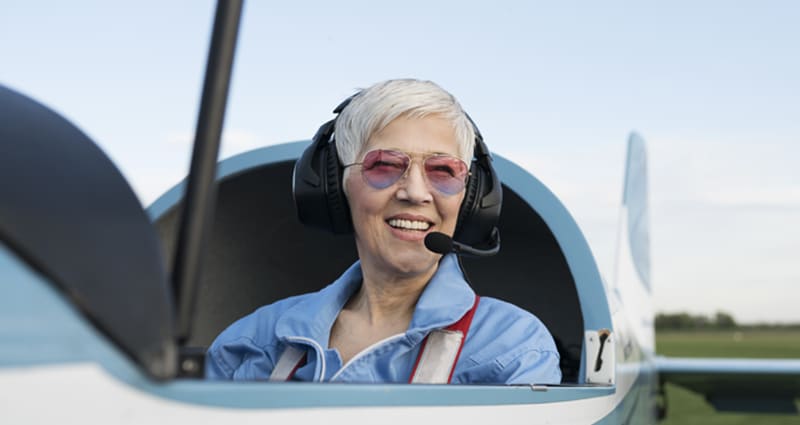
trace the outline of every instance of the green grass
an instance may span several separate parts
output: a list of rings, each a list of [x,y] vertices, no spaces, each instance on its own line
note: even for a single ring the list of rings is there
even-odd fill
[[[748,330],[740,331],[657,332],[657,354],[674,357],[715,357],[738,358],[800,358],[800,330],[767,330],[759,331]],[[753,424],[778,425],[789,424],[800,425],[800,416],[790,415],[781,415],[716,413],[703,397],[690,391],[674,385],[669,384],[665,387],[667,400],[667,418],[661,425],[694,424],[724,425]],[[796,400],[797,405],[800,409],[800,400]]]
[[[667,356],[678,357],[729,357],[764,358],[800,358],[800,330],[766,330],[762,331],[708,331],[686,332],[657,332],[657,353]]]

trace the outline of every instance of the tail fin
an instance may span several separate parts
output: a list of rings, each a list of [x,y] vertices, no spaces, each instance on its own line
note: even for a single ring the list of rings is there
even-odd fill
[[[632,266],[638,279],[649,292],[651,290],[650,267],[650,247],[649,222],[647,164],[647,159],[644,139],[636,133],[629,135],[620,225],[618,232],[618,244],[616,264],[616,279],[620,279],[627,271],[620,268]],[[628,255],[631,259],[621,258]],[[631,265],[626,264],[629,260]]]

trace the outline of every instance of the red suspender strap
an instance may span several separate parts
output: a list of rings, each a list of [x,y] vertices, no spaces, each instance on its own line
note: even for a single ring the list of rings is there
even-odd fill
[[[409,379],[409,383],[444,383],[441,367],[449,367],[446,382],[450,383],[475,313],[479,303],[480,297],[476,295],[474,305],[456,322],[444,329],[432,331],[422,342],[418,356]],[[432,367],[439,378],[431,377],[431,371],[421,371],[421,369],[429,369]],[[439,347],[433,348],[428,345],[432,336]],[[428,365],[420,368],[421,363],[431,361],[432,365]],[[441,363],[442,357],[448,360],[445,364]],[[451,340],[445,342],[441,337]],[[433,355],[433,359],[428,358]]]
[[[293,377],[299,368],[303,366],[307,363],[307,353],[295,366],[287,378],[286,381],[290,381]]]
[[[286,381],[291,380],[298,369],[307,363],[307,354],[306,350],[288,344],[274,366],[268,381]]]
[[[449,384],[451,380],[458,360],[460,355],[474,316],[475,312],[477,309],[480,298],[476,293],[474,305],[460,320],[447,328],[447,330],[457,331],[461,331],[463,335],[463,338],[459,347],[455,358],[453,362],[447,382]]]

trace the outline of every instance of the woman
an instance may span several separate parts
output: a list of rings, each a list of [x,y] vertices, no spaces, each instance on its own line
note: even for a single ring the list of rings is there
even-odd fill
[[[424,238],[433,231],[452,236],[459,225],[472,226],[460,213],[468,186],[470,165],[478,133],[454,97],[430,81],[390,80],[363,90],[339,107],[337,120],[325,124],[295,170],[295,193],[301,220],[307,223],[337,215],[344,219],[324,225],[334,230],[352,226],[359,258],[340,278],[319,292],[292,297],[264,307],[234,323],[217,337],[207,353],[206,374],[211,379],[333,381],[353,382],[552,383],[560,383],[559,356],[550,333],[536,317],[510,304],[488,297],[478,298],[467,284],[454,253],[443,256],[425,248]],[[325,208],[309,207],[302,192],[304,163],[326,161],[305,159],[320,147],[331,151],[333,171],[318,173],[333,180],[322,184],[327,190],[344,192],[341,208],[325,193]],[[334,131],[336,141],[330,143],[325,127]],[[307,180],[325,179],[316,175]]]

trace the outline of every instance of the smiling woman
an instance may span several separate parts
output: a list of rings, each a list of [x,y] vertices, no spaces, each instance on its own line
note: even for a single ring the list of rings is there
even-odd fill
[[[437,231],[469,244],[498,245],[497,227],[502,192],[480,135],[453,96],[431,82],[415,80],[390,80],[361,91],[337,108],[338,118],[324,125],[295,167],[294,188],[299,215],[303,223],[340,233],[353,231],[359,260],[330,285],[317,292],[285,299],[261,308],[230,326],[217,337],[207,353],[206,370],[208,378],[364,382],[469,383],[560,383],[559,353],[547,328],[531,313],[498,299],[477,296],[470,287],[455,254],[437,254],[424,246],[425,236]],[[479,157],[468,174],[466,161],[471,161],[473,151]]]
[[[455,176],[455,171],[447,172],[460,186],[456,193],[446,193],[439,190],[433,184],[434,178],[415,161],[406,161],[402,176],[398,175],[393,185],[395,190],[373,185],[369,177],[381,171],[375,171],[387,167],[388,161],[383,159],[383,165],[366,163],[360,166],[361,173],[348,173],[344,187],[351,209],[357,246],[362,268],[371,270],[366,274],[379,277],[373,285],[383,286],[383,282],[407,279],[407,283],[387,287],[383,292],[389,293],[395,287],[405,287],[415,292],[422,289],[435,271],[440,255],[424,248],[423,241],[426,235],[433,231],[452,235],[455,229],[459,208],[464,197],[464,183],[468,169],[462,161],[454,157],[456,145],[452,127],[447,121],[437,116],[428,116],[424,118],[398,118],[372,137],[366,148],[371,150],[366,154],[366,158],[382,152],[381,148],[397,149],[401,152],[419,152],[428,149],[427,156],[434,152],[448,152],[447,157],[461,169],[460,176]]]

